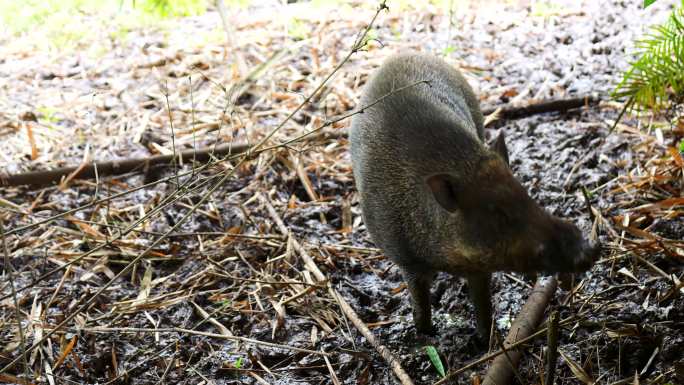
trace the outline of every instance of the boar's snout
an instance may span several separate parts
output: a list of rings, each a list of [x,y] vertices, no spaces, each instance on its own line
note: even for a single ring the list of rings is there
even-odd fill
[[[554,219],[552,233],[550,239],[538,247],[537,253],[537,257],[542,263],[547,273],[565,273],[582,272],[588,270],[598,258],[600,251],[600,246],[598,243],[589,241],[583,237],[579,229],[575,226],[567,222],[556,219]]]

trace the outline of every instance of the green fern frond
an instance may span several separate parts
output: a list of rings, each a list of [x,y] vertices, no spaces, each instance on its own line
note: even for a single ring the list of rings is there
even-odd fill
[[[638,59],[631,63],[630,69],[623,75],[623,79],[616,88],[612,95],[615,98],[628,97],[629,108],[647,108],[657,112],[667,107],[674,100],[682,100],[684,96],[684,6],[674,10],[667,22],[654,28],[645,38],[636,42],[636,47],[638,51]]]

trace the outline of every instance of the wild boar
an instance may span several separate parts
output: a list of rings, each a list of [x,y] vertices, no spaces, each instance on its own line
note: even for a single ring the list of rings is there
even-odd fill
[[[375,244],[400,267],[411,294],[415,327],[419,333],[432,334],[430,288],[434,273],[441,271],[466,276],[470,295],[476,311],[477,331],[482,339],[488,340],[491,325],[490,276],[495,271],[536,272],[578,272],[590,268],[598,249],[585,240],[577,227],[547,213],[534,202],[513,175],[508,164],[508,151],[502,134],[490,149],[484,143],[483,118],[476,95],[461,74],[442,60],[429,55],[408,53],[390,57],[377,71],[365,87],[360,106],[375,104],[353,117],[350,135],[352,164],[365,224]]]

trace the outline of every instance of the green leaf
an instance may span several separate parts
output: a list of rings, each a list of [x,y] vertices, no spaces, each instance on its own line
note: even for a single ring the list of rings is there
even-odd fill
[[[631,103],[629,111],[638,111],[649,109],[656,113],[666,110],[684,94],[684,6],[672,11],[669,19],[665,23],[655,26],[640,39],[636,41],[637,59],[630,64],[630,68],[624,73],[622,81],[618,84],[612,95],[615,98],[629,97]],[[656,0],[645,0],[645,6],[651,4]]]
[[[644,8],[646,8],[655,2],[657,0],[644,0]]]
[[[441,360],[439,356],[439,354],[434,346],[429,345],[425,347],[426,352],[431,362],[435,367],[438,373],[443,377],[445,376],[445,372],[444,367]]]
[[[679,151],[680,153],[684,153],[684,139],[682,139],[679,144]]]
[[[233,364],[236,369],[240,369],[243,363],[243,357],[240,356]]]

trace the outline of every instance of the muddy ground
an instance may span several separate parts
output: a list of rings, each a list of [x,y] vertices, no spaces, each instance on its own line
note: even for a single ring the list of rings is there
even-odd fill
[[[32,383],[100,383],[333,384],[390,384],[397,383],[389,367],[341,313],[336,301],[314,280],[266,210],[268,201],[337,289],[382,343],[395,353],[416,384],[431,384],[440,379],[421,346],[434,344],[447,370],[458,369],[487,352],[473,340],[475,321],[465,281],[441,273],[433,285],[432,298],[437,337],[426,339],[415,335],[408,295],[398,269],[373,246],[361,220],[345,135],[348,119],[326,128],[324,138],[266,152],[248,161],[222,162],[196,174],[174,177],[174,168],[49,188],[5,187],[0,192],[7,243],[14,288],[26,288],[16,294],[28,346],[76,311],[81,312],[31,354],[27,360],[4,374],[21,377],[30,374]],[[217,13],[179,20],[174,30],[136,29],[125,42],[105,42],[106,53],[96,57],[72,52],[41,53],[6,40],[0,64],[3,172],[12,173],[78,164],[87,152],[95,161],[147,156],[173,147],[188,148],[232,141],[255,143],[278,125],[348,53],[354,39],[374,15],[374,8],[358,4],[323,10],[305,4],[268,4],[239,11],[235,16],[243,70],[219,42],[194,43],[195,37],[220,25]],[[352,56],[322,93],[274,135],[273,144],[283,141],[354,109],[367,75],[390,54],[404,49],[437,53],[465,71],[485,107],[536,100],[595,95],[606,99],[627,66],[634,40],[644,26],[668,16],[668,1],[643,11],[637,1],[617,2],[562,2],[551,7],[538,3],[469,5],[451,12],[431,6],[405,9],[392,6],[378,17],[368,49]],[[677,285],[654,269],[682,278],[683,254],[655,249],[638,255],[651,264],[639,263],[632,244],[599,226],[599,235],[606,247],[593,270],[576,279],[573,293],[559,288],[550,304],[563,318],[583,314],[562,331],[556,384],[617,383],[679,384],[674,367],[684,359],[684,300]],[[489,138],[504,130],[515,174],[541,206],[590,232],[592,225],[581,188],[590,189],[592,204],[608,221],[634,207],[668,196],[682,197],[682,181],[665,191],[622,194],[615,188],[652,154],[643,151],[654,135],[628,135],[629,129],[607,135],[620,107],[606,102],[601,106],[494,123],[486,132]],[[497,330],[504,337],[534,283],[528,277],[497,272],[492,286]],[[21,353],[7,266],[3,263],[0,341],[5,341],[0,363],[3,367]],[[529,344],[515,383],[541,384],[544,338]],[[684,233],[683,215],[669,215],[639,226],[669,240],[681,240]],[[161,182],[34,227],[21,227],[161,178]],[[270,65],[235,99],[227,99],[223,91],[263,62]],[[241,337],[330,353],[327,363],[322,355],[199,334],[188,330]],[[476,384],[488,367],[484,363],[456,377],[453,383]],[[187,219],[183,219],[226,171],[234,173]],[[39,154],[31,161],[25,125],[32,125]],[[152,244],[152,249],[110,286],[105,284]],[[295,31],[275,16],[299,17]],[[89,252],[68,268],[41,276]],[[680,138],[666,132],[663,148]],[[638,121],[630,117],[622,127],[637,127]],[[172,228],[171,235],[157,243],[153,241]],[[97,299],[85,309],[79,308],[97,293]],[[115,239],[130,224],[136,229]],[[166,207],[164,199],[181,196]],[[152,215],[139,225],[134,222],[147,214]]]

